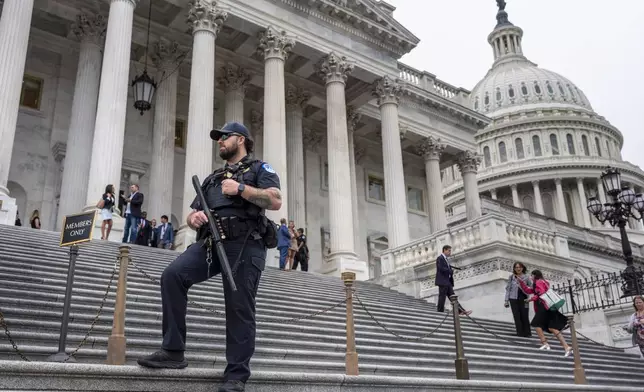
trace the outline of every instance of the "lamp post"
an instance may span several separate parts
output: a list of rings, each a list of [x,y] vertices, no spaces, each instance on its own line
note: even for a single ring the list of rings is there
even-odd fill
[[[629,217],[641,221],[644,217],[644,198],[641,194],[637,194],[626,186],[622,187],[621,180],[621,174],[617,168],[608,167],[602,174],[601,177],[605,191],[611,199],[602,206],[601,202],[595,197],[588,198],[587,208],[601,223],[608,222],[612,227],[619,226],[622,245],[622,249],[627,265],[626,269],[621,273],[625,283],[622,286],[623,297],[641,295],[644,289],[644,281],[641,269],[637,271],[634,266],[631,245],[625,227]]]
[[[148,51],[150,34],[151,15],[152,7],[152,0],[150,0],[148,20],[147,41],[145,51],[145,61],[144,70],[142,74],[134,79],[131,84],[134,91],[134,105],[135,109],[139,110],[141,115],[146,111],[150,110],[152,106],[152,102],[154,94],[157,88],[157,83],[148,75],[147,70]]]

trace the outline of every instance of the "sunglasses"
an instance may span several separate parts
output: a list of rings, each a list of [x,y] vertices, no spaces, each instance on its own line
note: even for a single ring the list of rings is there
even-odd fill
[[[225,133],[227,134],[222,134],[218,140],[225,141],[229,138],[233,136],[242,136],[242,135],[234,133]]]

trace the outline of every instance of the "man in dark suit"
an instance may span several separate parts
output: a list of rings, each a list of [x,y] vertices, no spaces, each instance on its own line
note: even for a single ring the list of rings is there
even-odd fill
[[[435,284],[439,289],[439,296],[437,306],[437,312],[445,312],[444,306],[447,297],[454,295],[453,285],[454,287],[453,272],[454,268],[449,263],[448,258],[451,254],[452,246],[444,245],[441,253],[436,260],[436,271]],[[466,311],[459,303],[459,314],[463,315],[467,315],[471,314],[471,311]]]
[[[143,212],[141,217],[135,242],[137,245],[148,246],[150,241],[153,228],[150,221],[147,218],[147,213]]]
[[[158,235],[158,247],[165,249],[172,249],[174,236],[173,228],[172,224],[168,222],[168,215],[161,215],[161,224],[156,228]]]
[[[132,184],[130,188],[132,193],[129,197],[125,199],[126,204],[125,209],[125,221],[124,234],[122,242],[125,243],[136,243],[138,228],[142,214],[141,210],[144,199],[144,195],[139,192],[139,186],[136,184]]]

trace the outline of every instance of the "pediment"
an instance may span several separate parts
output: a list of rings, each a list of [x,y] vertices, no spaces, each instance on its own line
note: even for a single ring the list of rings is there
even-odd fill
[[[346,26],[357,30],[358,35],[369,37],[371,42],[388,50],[399,58],[416,47],[420,40],[394,18],[392,12],[395,8],[382,1],[366,0],[299,0],[326,17],[330,17]],[[281,0],[291,4],[293,0]]]

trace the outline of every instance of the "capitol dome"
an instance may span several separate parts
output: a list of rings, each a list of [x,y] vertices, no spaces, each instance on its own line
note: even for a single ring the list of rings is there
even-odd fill
[[[488,40],[494,51],[494,64],[485,77],[474,88],[470,96],[470,106],[476,111],[493,118],[516,111],[519,107],[523,111],[541,108],[579,109],[593,111],[590,103],[584,93],[573,83],[568,79],[554,72],[540,68],[524,56],[521,45],[523,30],[509,22],[506,11],[502,8],[497,15],[497,25],[492,33],[488,36]]]

